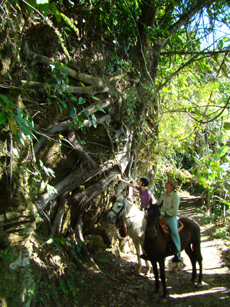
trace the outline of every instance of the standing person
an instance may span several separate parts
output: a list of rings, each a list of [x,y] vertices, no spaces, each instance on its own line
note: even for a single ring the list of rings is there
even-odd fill
[[[163,200],[163,204],[160,210],[162,217],[166,220],[167,220],[169,228],[171,233],[171,237],[175,245],[177,251],[172,260],[174,263],[181,262],[180,254],[181,250],[181,246],[180,237],[178,233],[178,229],[177,225],[178,225],[177,217],[180,200],[179,196],[176,190],[178,186],[177,182],[174,178],[170,177],[169,177],[167,182],[165,184],[165,192],[162,193],[159,200],[157,203],[159,206]]]
[[[127,185],[138,190],[141,202],[141,209],[144,209],[146,212],[150,207],[150,200],[152,200],[152,204],[156,203],[156,201],[151,191],[146,187],[149,185],[149,181],[148,178],[144,177],[140,178],[138,185],[135,185],[126,181],[122,179],[120,175],[118,175],[117,179]]]

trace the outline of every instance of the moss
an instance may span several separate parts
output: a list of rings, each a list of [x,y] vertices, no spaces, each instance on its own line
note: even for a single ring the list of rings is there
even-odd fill
[[[27,265],[14,267],[12,270],[12,264],[24,253],[26,253],[28,258],[28,252],[25,248],[21,247],[13,248],[11,247],[6,250],[1,250],[1,258],[0,271],[1,280],[0,295],[1,302],[5,302],[5,305],[9,307],[21,307],[32,306],[32,303],[35,298],[36,290],[36,283],[40,275],[40,268],[32,262]]]

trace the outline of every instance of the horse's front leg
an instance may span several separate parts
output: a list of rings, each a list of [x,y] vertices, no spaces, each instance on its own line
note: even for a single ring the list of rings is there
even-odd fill
[[[137,270],[137,274],[140,274],[142,266],[141,262],[140,253],[141,249],[140,248],[140,244],[137,242],[135,242],[133,241],[136,251],[137,255],[138,266]]]
[[[149,261],[145,261],[146,267],[145,275],[148,275],[150,271],[151,267],[150,269],[150,265]]]
[[[149,275],[148,274],[150,271],[151,267],[150,266],[150,262],[146,260],[145,263],[146,266],[145,275]],[[142,246],[142,253],[144,253],[144,249]]]
[[[159,295],[159,286],[160,288],[158,274],[157,263],[158,262],[154,261],[151,260],[152,265],[153,267],[153,271],[155,279],[155,291],[153,295],[153,297],[158,297]]]
[[[163,288],[163,295],[161,301],[162,303],[166,302],[167,298],[167,294],[168,294],[166,286],[165,277],[165,258],[164,258],[159,262],[160,268],[160,276]]]

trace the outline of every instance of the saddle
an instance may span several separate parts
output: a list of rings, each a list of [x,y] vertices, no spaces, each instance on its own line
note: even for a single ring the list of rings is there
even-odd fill
[[[170,229],[169,229],[167,220],[166,220],[162,218],[159,222],[160,226],[165,237],[169,242],[171,239]],[[180,233],[184,227],[184,224],[180,221],[178,221],[178,233]]]

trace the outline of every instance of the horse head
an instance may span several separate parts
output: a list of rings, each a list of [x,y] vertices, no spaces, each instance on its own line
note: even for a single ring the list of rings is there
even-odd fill
[[[108,215],[108,219],[112,222],[116,221],[115,222],[115,223],[120,220],[125,210],[125,199],[121,198],[117,200],[114,204]]]
[[[148,212],[147,219],[146,234],[148,237],[153,239],[154,238],[157,236],[159,224],[160,216],[160,209],[158,205],[152,205],[149,210]]]
[[[122,217],[126,215],[129,211],[131,207],[132,203],[132,201],[127,198],[123,198],[121,197],[117,199],[117,200],[114,204],[108,215],[108,219],[112,222],[119,223],[120,220],[121,222]]]

